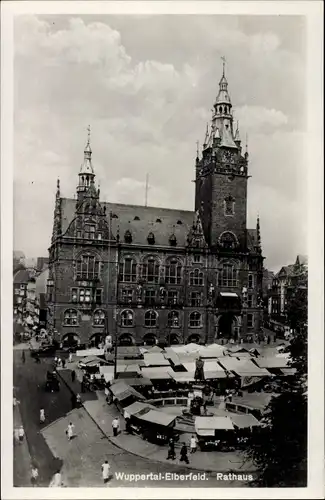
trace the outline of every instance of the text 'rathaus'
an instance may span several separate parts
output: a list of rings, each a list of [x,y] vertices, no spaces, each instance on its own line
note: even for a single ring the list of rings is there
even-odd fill
[[[89,137],[84,153],[84,160],[80,170],[76,199],[61,198],[58,180],[55,206],[53,232],[50,250],[48,296],[50,326],[57,331],[63,343],[98,345],[109,332],[121,345],[144,344],[208,343],[222,339],[246,339],[260,331],[262,312],[261,298],[263,266],[259,222],[257,218],[256,229],[247,229],[247,204],[248,152],[243,154],[238,126],[235,131],[227,81],[223,70],[211,123],[207,128],[201,156],[196,157],[195,211],[190,211],[100,202],[100,191],[95,187],[95,175]]]

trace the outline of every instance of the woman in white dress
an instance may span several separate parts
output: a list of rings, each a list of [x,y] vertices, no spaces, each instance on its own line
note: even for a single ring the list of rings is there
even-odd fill
[[[104,483],[107,483],[109,479],[110,475],[110,465],[109,465],[107,460],[105,460],[101,467],[102,469],[102,476]]]
[[[67,436],[69,441],[73,438],[75,434],[74,433],[74,424],[70,422],[66,431]]]

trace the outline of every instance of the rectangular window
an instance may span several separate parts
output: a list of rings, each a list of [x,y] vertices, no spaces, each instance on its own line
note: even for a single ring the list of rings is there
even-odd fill
[[[99,240],[103,239],[102,238],[102,234],[100,233],[98,233],[97,238]]]
[[[17,303],[21,304],[20,303],[22,302],[22,298],[21,297],[17,297]]]
[[[85,289],[85,302],[89,303],[90,301],[91,303],[91,290],[89,289]]]
[[[95,303],[98,304],[102,304],[102,289],[96,289],[95,294]]]
[[[77,302],[78,300],[78,289],[76,288],[72,288],[71,291],[71,298],[72,302]]]
[[[156,295],[156,291],[154,290],[145,290],[145,304],[148,305],[154,305],[155,303]]]
[[[17,287],[15,290],[15,295],[19,295],[20,291]]]
[[[193,261],[196,263],[200,263],[201,261],[201,255],[197,254],[195,254],[193,258]]]
[[[122,301],[125,303],[130,303],[132,302],[133,294],[133,290],[131,289],[122,289],[121,293]]]
[[[86,224],[85,227],[85,238],[88,239],[95,239],[95,227],[94,225]]]
[[[252,328],[254,325],[254,315],[252,314],[248,314],[247,317],[247,326],[248,328]]]
[[[81,231],[77,231],[77,238],[81,238]]]
[[[254,288],[254,276],[251,274],[249,274],[248,277],[248,288]]]
[[[79,294],[79,300],[80,302],[84,302],[85,298],[85,291],[84,289],[80,289]]]
[[[253,298],[252,294],[249,294],[248,297],[248,307],[252,307],[253,305]]]
[[[169,290],[168,292],[167,299],[168,305],[176,305],[178,302],[178,293],[177,291],[173,291]]]
[[[191,292],[190,299],[191,308],[192,307],[201,307],[202,303],[202,297],[201,292],[193,291],[195,292]]]
[[[136,282],[137,276],[137,267],[136,263],[133,259],[129,258],[125,258],[123,262],[121,263],[120,264],[120,268],[119,272],[120,276],[120,281],[127,282]]]

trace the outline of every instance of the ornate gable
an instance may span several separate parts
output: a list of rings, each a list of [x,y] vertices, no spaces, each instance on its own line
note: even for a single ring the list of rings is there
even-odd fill
[[[203,230],[202,224],[200,216],[198,209],[195,213],[195,218],[192,226],[188,234],[187,239],[187,244],[189,247],[198,248],[204,248],[207,246],[204,235]]]

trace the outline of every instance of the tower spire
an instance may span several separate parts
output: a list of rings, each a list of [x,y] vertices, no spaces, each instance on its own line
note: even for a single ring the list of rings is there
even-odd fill
[[[223,75],[221,76],[225,77],[225,66],[226,60],[225,56],[221,56],[221,58],[223,62]]]
[[[89,187],[94,185],[95,175],[91,157],[92,157],[92,152],[90,144],[90,131],[91,133],[90,125],[88,125],[87,130],[87,141],[86,145],[84,149],[84,160],[81,166],[79,173],[79,183],[77,189],[78,195],[87,191]]]
[[[257,245],[258,249],[261,249],[261,242],[260,225],[260,221],[259,214],[257,214],[256,232],[257,236]]]

